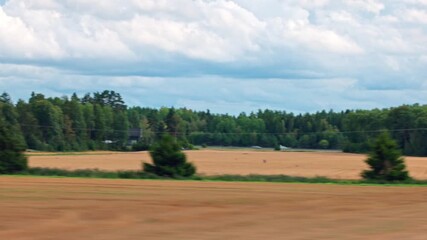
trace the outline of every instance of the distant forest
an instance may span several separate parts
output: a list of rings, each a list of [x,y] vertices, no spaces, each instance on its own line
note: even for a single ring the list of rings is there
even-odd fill
[[[224,114],[214,114],[209,111],[195,111],[184,108],[175,109],[163,107],[159,109],[143,107],[127,107],[119,93],[108,90],[85,95],[80,97],[75,94],[69,97],[48,98],[39,93],[32,93],[28,101],[20,100],[14,103],[6,92],[0,96],[0,117],[15,131],[16,135],[28,149],[51,151],[76,151],[106,149],[125,150],[130,149],[129,134],[136,129],[142,133],[137,143],[133,142],[133,149],[141,150],[146,149],[164,133],[168,133],[177,137],[184,148],[193,145],[210,146],[249,146],[276,147],[280,145],[293,148],[324,149],[340,149],[346,152],[366,152],[374,138],[382,131],[389,131],[405,155],[427,156],[427,105],[405,105],[386,109],[333,111],[322,111],[314,113],[296,114],[284,111],[262,110],[250,113],[242,113],[236,116]]]

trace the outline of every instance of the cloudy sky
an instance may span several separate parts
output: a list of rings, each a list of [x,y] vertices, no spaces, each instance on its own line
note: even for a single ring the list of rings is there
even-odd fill
[[[342,110],[359,108],[364,109],[388,107],[402,104],[427,103],[427,0],[206,0],[0,0],[0,91],[7,91],[15,101],[20,98],[27,99],[32,91],[41,92],[48,96],[70,95],[73,91],[81,94],[107,89],[120,92],[128,104],[153,107],[171,106],[233,114],[267,108],[297,112],[311,112],[324,109]]]

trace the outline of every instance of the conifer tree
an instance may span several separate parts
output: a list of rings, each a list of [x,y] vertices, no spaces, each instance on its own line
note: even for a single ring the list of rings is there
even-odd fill
[[[170,136],[172,135],[165,134],[160,141],[154,144],[151,149],[150,152],[153,162],[153,164],[145,163],[143,164],[144,171],[148,172],[153,173],[160,176],[175,177],[187,177],[191,176],[195,174],[196,170],[195,166],[191,163],[187,162],[185,154],[181,150],[181,148],[174,137]]]
[[[361,175],[365,179],[374,179],[379,180],[394,181],[405,180],[409,178],[408,171],[406,171],[406,167],[403,159],[395,141],[390,137],[388,133],[382,133],[376,140],[373,146],[368,158],[365,162],[369,165],[371,169],[363,171]]]

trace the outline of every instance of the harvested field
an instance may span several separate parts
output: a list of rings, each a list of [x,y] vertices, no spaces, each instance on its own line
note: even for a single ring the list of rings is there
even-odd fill
[[[334,152],[277,152],[241,150],[226,151],[216,150],[200,150],[198,151],[186,151],[188,159],[196,165],[200,174],[210,175],[231,174],[238,174],[242,175],[253,174],[261,174],[265,175],[276,174],[282,174],[294,176],[302,176],[306,177],[323,176],[336,179],[358,179],[361,171],[368,166],[364,163],[365,155]],[[79,153],[74,155],[49,154],[45,153],[31,154],[29,161],[31,167],[44,167],[70,169],[91,169],[96,168],[104,170],[136,170],[141,168],[141,161],[147,162],[151,161],[148,152],[142,152],[120,153],[116,152],[94,152],[86,154]],[[419,179],[427,179],[427,158],[415,157],[406,157],[406,162],[409,170],[412,177]]]
[[[425,239],[427,232],[427,214],[427,187],[342,186],[338,185],[304,184],[243,183],[128,180],[22,177],[4,177],[0,178],[0,239],[26,240],[51,239],[191,239],[359,239]]]

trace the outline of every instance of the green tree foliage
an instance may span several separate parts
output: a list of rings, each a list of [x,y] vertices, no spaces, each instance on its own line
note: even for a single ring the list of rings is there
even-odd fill
[[[40,99],[32,102],[32,109],[37,121],[42,134],[42,141],[48,144],[49,148],[44,150],[60,150],[58,151],[66,150],[64,146],[65,142],[63,131],[64,127],[63,120],[63,114],[61,108],[50,101],[46,99]]]
[[[322,139],[318,144],[320,148],[325,149],[327,149],[329,146],[329,141],[325,139]]]
[[[16,106],[16,109],[18,117],[18,121],[24,137],[27,147],[31,149],[36,149],[43,150],[42,138],[42,134],[38,125],[38,122],[33,113],[29,104],[26,104],[23,100],[19,100]]]
[[[178,127],[180,120],[174,108],[171,108],[168,112],[167,116],[166,114],[165,122],[167,130],[172,136],[177,137],[177,136]]]
[[[184,176],[182,177],[187,177],[191,176],[195,174],[196,170],[195,166],[191,163],[187,162],[185,154],[181,150],[181,148],[176,139],[169,134],[165,134],[161,139],[151,147],[150,154],[154,164],[144,163],[143,168],[145,172],[153,173],[160,176],[175,177]]]
[[[395,141],[391,139],[388,133],[382,133],[376,140],[373,146],[368,158],[366,162],[371,169],[362,172],[362,177],[366,179],[373,179],[390,181],[403,180],[408,179],[409,177],[408,173],[405,169],[404,159],[403,159]]]
[[[142,129],[142,136],[138,141],[139,149],[143,149],[160,139],[163,134],[168,133],[184,143],[191,145],[228,146],[252,146],[273,147],[279,145],[295,148],[326,149],[341,149],[346,152],[368,152],[371,144],[376,137],[379,129],[401,129],[397,131],[392,131],[392,136],[405,155],[427,156],[427,105],[407,105],[387,109],[332,111],[324,111],[308,114],[294,114],[283,111],[261,110],[247,114],[243,112],[237,116],[222,114],[214,114],[209,111],[195,111],[183,108],[177,109],[164,107],[157,109],[142,107],[127,107],[119,93],[107,90],[85,95],[81,98],[75,94],[70,97],[50,98],[38,93],[32,93],[28,101],[20,100],[14,106],[7,92],[0,95],[1,111],[3,118],[15,127],[19,137],[23,136],[24,142],[30,149],[76,151],[90,149],[124,149],[128,143],[128,130],[132,128]]]
[[[106,112],[103,107],[98,104],[94,104],[96,105],[93,105],[93,113],[92,111],[93,117],[93,128],[94,128],[91,135],[97,141],[102,141],[107,139],[107,123],[105,113]]]
[[[7,174],[19,172],[27,169],[27,160],[23,153],[25,149],[24,145],[19,137],[19,133],[15,132],[17,130],[5,121],[3,117],[0,116],[0,174]]]
[[[64,137],[67,141],[68,149],[74,149],[87,150],[87,132],[86,130],[87,126],[84,118],[83,109],[79,99],[75,93],[70,100],[66,99],[62,108],[64,115]]]
[[[113,91],[105,90],[101,93],[97,92],[94,93],[92,99],[91,97],[86,95],[86,97],[85,102],[86,101],[103,106],[109,106],[116,110],[125,110],[126,106],[120,94]]]
[[[113,115],[112,129],[113,134],[111,138],[116,142],[116,148],[119,149],[126,145],[128,137],[128,133],[129,125],[127,117],[127,115],[124,110],[116,110]]]

